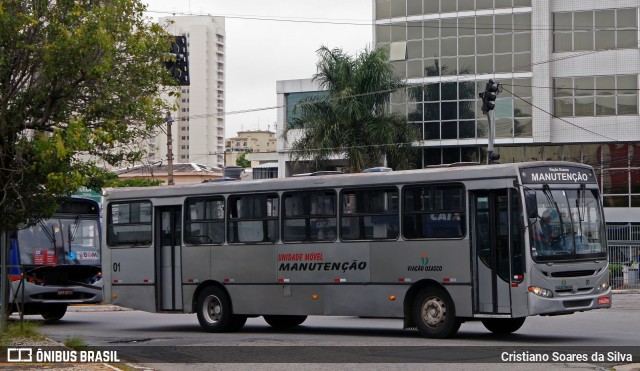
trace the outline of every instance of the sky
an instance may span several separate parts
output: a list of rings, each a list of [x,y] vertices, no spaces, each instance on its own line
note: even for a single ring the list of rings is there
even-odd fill
[[[372,0],[143,0],[148,6],[148,16],[156,20],[160,17],[182,13],[198,15],[226,16],[225,23],[226,38],[225,87],[226,100],[225,105],[225,138],[234,137],[239,130],[275,130],[276,109],[261,110],[255,112],[231,114],[230,112],[277,106],[276,81],[281,80],[311,78],[316,71],[317,51],[322,45],[332,48],[340,48],[351,55],[370,47],[373,39],[372,14]],[[263,18],[285,19],[286,21],[264,20]],[[262,19],[241,19],[249,17]]]

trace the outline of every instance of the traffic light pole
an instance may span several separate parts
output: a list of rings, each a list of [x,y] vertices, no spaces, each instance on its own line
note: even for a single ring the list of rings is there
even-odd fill
[[[495,127],[495,115],[493,110],[490,110],[485,113],[488,119],[489,130],[488,131],[488,137],[487,160],[487,164],[492,164],[494,160],[494,155],[493,153],[494,149]]]
[[[173,168],[173,157],[172,134],[172,127],[173,119],[168,111],[165,118],[167,125],[167,158],[168,162],[167,173],[167,185],[174,185]]]
[[[497,95],[501,90],[501,85],[492,79],[490,79],[485,88],[485,91],[479,94],[479,97],[482,98],[483,103],[482,108],[483,113],[488,117],[488,137],[487,160],[487,164],[492,164],[497,162],[500,158],[499,154],[493,154],[494,149],[495,127],[495,116],[494,111]]]

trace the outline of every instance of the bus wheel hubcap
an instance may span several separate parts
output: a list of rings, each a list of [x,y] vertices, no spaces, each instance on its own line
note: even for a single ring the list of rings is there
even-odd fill
[[[446,308],[443,301],[437,297],[433,297],[426,300],[423,306],[422,315],[424,323],[431,327],[436,327],[440,325],[444,322],[446,314]]]
[[[206,298],[204,305],[205,307],[205,315],[208,322],[214,323],[219,321],[222,314],[222,305],[219,299],[215,296],[210,296]]]

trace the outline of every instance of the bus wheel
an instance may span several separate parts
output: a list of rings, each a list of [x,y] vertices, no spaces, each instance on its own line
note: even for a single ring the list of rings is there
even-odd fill
[[[41,311],[40,315],[44,318],[45,322],[53,322],[61,319],[65,315],[67,308],[67,304],[62,304],[56,303],[58,304],[46,304]]]
[[[306,320],[307,316],[303,315],[265,315],[264,318],[267,323],[271,326],[275,328],[288,328],[295,327],[301,324]]]
[[[455,311],[453,303],[448,294],[443,290],[436,287],[424,289],[417,295],[414,301],[412,310],[413,320],[421,336],[431,338],[446,338],[454,336],[462,323],[455,318]]]
[[[230,330],[233,325],[233,316],[231,312],[231,305],[230,300],[225,292],[221,289],[215,286],[211,286],[204,289],[198,296],[196,304],[197,317],[201,326],[205,331],[212,332],[226,332]]]
[[[520,318],[494,319],[483,319],[482,324],[490,331],[495,334],[500,335],[505,335],[510,334],[516,331],[521,328],[525,321],[526,317],[522,317]]]

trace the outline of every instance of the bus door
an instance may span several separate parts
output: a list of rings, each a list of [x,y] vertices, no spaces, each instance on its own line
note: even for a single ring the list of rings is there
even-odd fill
[[[512,288],[517,286],[522,280],[522,241],[521,214],[517,194],[514,189],[474,191],[471,198],[472,202],[473,225],[472,233],[474,252],[474,313],[511,316],[512,312]]]
[[[156,208],[156,232],[156,272],[158,272],[158,286],[157,286],[160,310],[172,311],[173,310],[182,310],[181,249],[181,206],[162,206]]]

